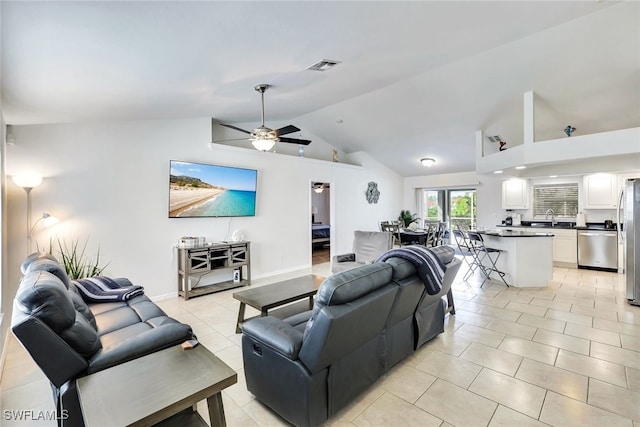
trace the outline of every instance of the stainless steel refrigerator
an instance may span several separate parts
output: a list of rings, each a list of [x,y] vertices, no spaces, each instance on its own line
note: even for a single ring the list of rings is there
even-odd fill
[[[623,242],[625,259],[626,287],[626,296],[629,304],[636,305],[640,305],[640,178],[628,179],[624,183],[620,199],[618,214],[618,229]],[[623,215],[619,215],[622,209]]]

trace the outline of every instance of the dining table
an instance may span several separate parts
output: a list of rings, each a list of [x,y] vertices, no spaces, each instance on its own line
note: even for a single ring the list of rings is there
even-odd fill
[[[420,229],[413,230],[407,229],[401,229],[399,233],[400,235],[400,240],[402,245],[415,244],[426,246],[428,240],[429,232],[428,230]]]

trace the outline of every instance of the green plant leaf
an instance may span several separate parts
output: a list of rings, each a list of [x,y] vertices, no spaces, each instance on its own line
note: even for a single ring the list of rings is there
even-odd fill
[[[57,243],[59,255],[59,260],[65,269],[69,278],[73,280],[88,277],[100,275],[104,270],[108,264],[100,266],[100,252],[98,247],[97,254],[95,260],[90,258],[85,255],[86,248],[88,243],[88,238],[81,247],[79,239],[68,243],[57,238]]]

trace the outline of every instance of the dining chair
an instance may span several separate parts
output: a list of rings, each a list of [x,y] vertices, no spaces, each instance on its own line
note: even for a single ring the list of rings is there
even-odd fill
[[[434,242],[434,246],[439,246],[443,245],[444,241],[444,234],[446,226],[447,225],[443,222],[438,222],[435,228]]]
[[[393,237],[393,245],[402,246],[400,235],[400,226],[399,222],[389,221],[384,221],[380,223],[381,231],[385,231],[391,233]]]
[[[444,237],[446,226],[445,222],[435,221],[425,221],[425,230],[427,230],[428,236],[426,240],[426,246],[431,247],[440,246],[444,244]]]
[[[426,232],[427,236],[425,240],[425,246],[429,247],[433,247],[437,245],[435,244],[436,232],[436,228],[433,222],[425,220],[424,225],[424,229]]]
[[[487,247],[481,234],[475,231],[468,231],[467,235],[472,248],[476,252],[479,265],[481,271],[485,277],[481,285],[482,286],[486,280],[491,280],[491,273],[497,273],[499,277],[508,288],[509,286],[504,277],[505,273],[499,270],[496,264],[500,256],[503,251],[499,249]],[[484,264],[486,260],[488,265]]]

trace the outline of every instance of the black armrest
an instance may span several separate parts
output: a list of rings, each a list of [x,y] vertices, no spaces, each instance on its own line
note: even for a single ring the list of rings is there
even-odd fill
[[[290,325],[274,317],[268,316],[250,320],[244,323],[242,327],[242,333],[247,336],[267,346],[291,360],[297,360],[299,351],[301,347],[304,334]]]
[[[348,254],[337,255],[336,257],[336,261],[340,263],[341,262],[354,262],[356,261],[356,257],[355,253],[346,253]]]
[[[13,326],[12,331],[16,337],[22,344],[53,385],[59,387],[88,368],[88,362],[43,322],[39,319],[32,317],[27,317],[24,321]]]

